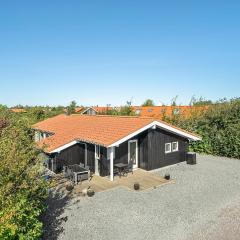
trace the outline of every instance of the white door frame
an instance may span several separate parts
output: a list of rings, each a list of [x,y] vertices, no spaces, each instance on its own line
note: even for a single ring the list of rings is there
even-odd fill
[[[138,140],[136,139],[132,139],[134,140],[129,140],[128,143],[128,164],[130,160],[130,143],[135,142],[136,142],[136,164],[133,165],[133,168],[136,168],[134,169],[138,168]]]
[[[100,154],[100,147],[102,146],[98,145],[95,144],[95,175],[99,175],[99,165],[98,167],[99,160],[99,156],[97,156],[97,148],[99,148],[99,151],[98,151]]]
[[[87,165],[87,145],[88,144],[84,143],[85,147],[85,152],[84,150],[85,155],[84,153],[85,157],[85,168]]]

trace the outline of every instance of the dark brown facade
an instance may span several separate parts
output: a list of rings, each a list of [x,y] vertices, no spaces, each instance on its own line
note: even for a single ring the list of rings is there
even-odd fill
[[[170,165],[185,161],[186,159],[186,153],[188,150],[188,140],[184,138],[177,136],[176,134],[170,133],[158,128],[152,129],[147,130],[131,139],[131,140],[136,139],[138,140],[138,167],[147,170],[151,170]],[[114,163],[122,162],[124,163],[128,163],[128,140],[115,148],[115,156]],[[167,153],[165,153],[165,143],[171,143],[174,142],[178,142],[178,151]]]
[[[186,153],[188,150],[188,139],[179,136],[173,133],[168,132],[159,128],[154,129],[149,129],[137,135],[130,140],[138,140],[138,167],[147,170],[151,170],[182,162],[186,160]],[[52,156],[53,161],[50,161],[55,163],[54,168],[60,172],[64,165],[69,165],[74,164],[85,163],[85,144],[79,143],[68,148]],[[114,163],[120,163],[118,162],[128,163],[128,140],[115,148],[115,154]],[[109,169],[109,161],[107,158],[107,150],[105,147],[101,147],[101,158],[99,161],[99,168],[101,176],[105,176],[109,174],[108,167]],[[90,168],[91,171],[95,172],[95,145],[93,144],[86,143],[87,147],[87,164]],[[173,142],[178,142],[178,150],[174,152],[165,153],[165,144]]]

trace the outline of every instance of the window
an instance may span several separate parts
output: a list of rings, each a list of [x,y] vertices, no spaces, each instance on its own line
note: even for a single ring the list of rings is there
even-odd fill
[[[150,108],[149,110],[148,108],[148,112],[152,112],[154,110]]]
[[[170,153],[171,151],[171,143],[166,143],[165,146],[165,153]]]
[[[100,145],[95,145],[95,154],[97,159],[100,159]]]
[[[176,108],[173,110],[173,114],[176,115],[180,114],[180,109]]]
[[[178,142],[172,142],[172,152],[178,151]]]
[[[138,115],[142,112],[140,111],[142,110],[138,109],[134,112]]]

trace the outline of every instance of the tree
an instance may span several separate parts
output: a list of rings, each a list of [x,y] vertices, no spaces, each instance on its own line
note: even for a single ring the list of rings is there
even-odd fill
[[[0,131],[0,213],[0,239],[39,239],[42,232],[42,223],[39,221],[39,217],[43,210],[43,201],[47,196],[47,187],[46,182],[42,179],[41,174],[40,160],[39,153],[36,149],[33,141],[29,124],[26,119],[19,119],[7,110],[0,109],[0,118],[2,123]]]
[[[67,107],[67,114],[69,115],[75,113],[75,110],[77,105],[76,101],[71,101],[70,105]]]
[[[171,102],[171,106],[177,106],[177,101],[178,95],[177,95],[173,98],[172,98]]]
[[[192,106],[204,106],[213,104],[214,103],[210,100],[208,100],[202,97],[202,96],[199,98],[198,99],[194,96],[193,96],[190,101],[189,105]]]
[[[155,106],[154,101],[151,99],[146,99],[142,105],[143,106]]]

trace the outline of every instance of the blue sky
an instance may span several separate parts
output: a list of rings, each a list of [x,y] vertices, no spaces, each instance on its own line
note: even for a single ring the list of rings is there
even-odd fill
[[[240,1],[150,1],[131,1],[127,0],[115,1],[94,0],[88,1],[0,1],[0,103],[11,106],[17,104],[66,105],[72,100],[76,100],[78,104],[89,105],[123,104],[128,100],[132,99],[135,105],[140,104],[147,98],[152,98],[157,105],[160,101],[167,104],[174,96],[178,95],[178,103],[187,105],[193,95],[215,100],[224,97],[234,97],[239,96],[240,84]]]

